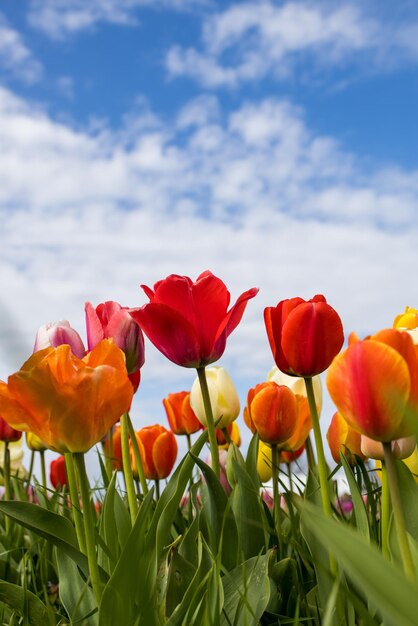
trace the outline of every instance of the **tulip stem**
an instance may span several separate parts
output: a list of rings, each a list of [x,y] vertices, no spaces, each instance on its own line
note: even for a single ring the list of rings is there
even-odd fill
[[[10,455],[9,442],[5,440],[4,445],[4,454],[3,471],[4,475],[5,497],[6,500],[11,500],[11,493],[10,470]],[[11,519],[7,514],[5,517],[5,525],[6,533],[8,533],[11,525]]]
[[[33,472],[34,463],[35,455],[35,451],[33,450],[31,450],[30,464],[29,467],[27,481],[27,486],[29,487],[31,480]]]
[[[385,461],[382,462],[381,480],[382,484],[381,493],[380,520],[381,530],[381,542],[382,554],[388,559],[390,555],[389,548],[389,530],[390,508],[390,495],[387,470]]]
[[[272,456],[272,470],[273,492],[274,514],[274,524],[281,556],[282,546],[281,536],[280,519],[280,496],[278,486],[279,458],[279,456],[276,444],[270,444]]]
[[[306,376],[305,383],[310,410],[313,426],[315,442],[318,459],[318,472],[321,494],[323,510],[328,517],[332,517],[332,512],[328,489],[328,475],[322,438],[313,387],[312,378]]]
[[[138,511],[138,503],[135,490],[129,446],[129,436],[128,417],[126,412],[121,417],[120,423],[121,427],[121,441],[122,451],[123,473],[124,473],[130,513],[132,525],[134,524]]]
[[[83,522],[83,518],[81,513],[75,467],[73,458],[71,453],[65,453],[65,460],[67,477],[73,516],[75,527],[80,549],[85,554],[87,554],[85,532]]]
[[[95,535],[95,524],[93,516],[93,510],[90,495],[90,487],[86,470],[84,453],[71,453],[77,469],[79,481],[82,505],[84,526],[86,541],[86,548],[91,582],[98,606],[100,604],[103,588],[96,554]]]
[[[127,421],[129,433],[131,441],[137,469],[138,475],[144,497],[148,492],[148,487],[145,475],[142,458],[138,442],[131,419],[130,418],[129,413],[127,413]]]
[[[387,472],[388,482],[394,515],[396,529],[402,560],[405,574],[408,579],[412,581],[416,581],[416,575],[411,554],[403,509],[396,466],[391,447],[391,442],[383,442],[384,456]]]
[[[220,479],[220,470],[219,453],[216,436],[215,427],[209,391],[204,366],[197,368],[197,373],[200,385],[206,415],[209,440],[212,460],[212,467],[214,472],[218,479]]]
[[[47,484],[46,469],[45,458],[45,452],[46,451],[42,450],[38,453],[40,454],[41,474],[42,486],[44,493],[45,494],[46,494]]]
[[[305,447],[308,465],[309,470],[314,473],[316,466],[316,462],[314,453],[310,436],[309,434],[305,442]]]

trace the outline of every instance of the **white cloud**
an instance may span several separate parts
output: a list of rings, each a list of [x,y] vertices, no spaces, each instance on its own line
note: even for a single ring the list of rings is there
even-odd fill
[[[193,6],[205,5],[207,0],[88,0],[66,0],[65,7],[62,0],[34,0],[30,6],[28,16],[31,25],[53,38],[59,38],[71,35],[93,27],[97,24],[105,22],[124,26],[137,24],[137,9],[141,7],[150,7],[154,9],[165,8],[176,10],[186,10]]]
[[[349,2],[338,4],[322,2],[314,3],[294,0],[279,4],[266,0],[235,4],[207,18],[203,28],[201,49],[172,46],[166,55],[166,65],[170,76],[187,76],[208,87],[235,87],[241,83],[261,79],[266,76],[282,79],[294,75],[301,62],[313,64],[322,70],[355,62],[369,69],[378,67],[381,71],[399,61],[418,60],[418,50],[416,40],[417,22],[405,22],[394,25],[380,21],[378,11],[376,18],[368,15],[366,6]]]
[[[354,155],[345,154],[331,138],[316,135],[305,124],[303,112],[289,102],[272,99],[243,105],[225,118],[212,97],[188,103],[171,125],[144,111],[126,117],[127,126],[116,133],[104,128],[99,131],[77,130],[51,119],[44,111],[3,89],[0,94],[0,211],[1,215],[0,268],[2,287],[0,307],[0,378],[17,369],[31,351],[37,327],[48,321],[66,318],[84,335],[84,302],[112,299],[129,306],[139,306],[147,300],[138,287],[140,283],[151,284],[172,272],[194,276],[208,268],[224,279],[234,297],[251,286],[260,286],[260,294],[249,304],[242,323],[231,336],[222,363],[228,368],[239,388],[244,403],[246,389],[263,379],[273,363],[263,325],[263,308],[295,294],[308,298],[322,292],[341,314],[347,333],[354,329],[361,335],[391,324],[394,316],[408,304],[416,307],[416,287],[410,270],[418,265],[416,213],[418,206],[417,173],[394,169],[363,171]],[[190,387],[195,374],[169,363],[149,343],[139,396],[133,415],[137,424],[165,422],[161,400],[168,392]]]
[[[0,13],[0,66],[5,73],[17,77],[25,82],[32,83],[38,80],[42,73],[42,65],[36,60],[31,52],[25,44],[21,35],[9,25],[5,18]]]

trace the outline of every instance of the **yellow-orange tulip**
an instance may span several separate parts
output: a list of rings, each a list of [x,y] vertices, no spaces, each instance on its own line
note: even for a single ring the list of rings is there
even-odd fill
[[[110,428],[131,405],[133,390],[127,374],[124,353],[110,340],[103,340],[89,353],[81,359],[72,354],[69,345],[64,344],[55,348],[50,347],[35,353],[26,361],[20,370],[8,378],[8,383],[0,382],[0,412],[10,425],[21,430],[33,432],[50,448],[61,452],[85,452],[104,437]]]
[[[163,399],[163,403],[171,430],[177,435],[190,435],[200,430],[202,426],[190,405],[190,392],[184,391],[179,391],[181,392],[172,393]]]
[[[414,344],[418,345],[418,310],[414,308],[407,306],[403,314],[396,315],[393,325],[393,327],[399,330],[406,330],[413,340]]]
[[[298,411],[296,397],[289,387],[283,385],[279,385],[272,381],[258,384],[255,388],[249,390],[247,398],[247,405],[243,415],[246,423],[253,432],[257,431],[259,435],[260,440],[272,444],[282,444],[292,436],[295,430]]]
[[[327,432],[327,439],[332,457],[336,463],[340,463],[340,452],[344,455],[350,464],[355,464],[357,456],[364,460],[365,456],[361,450],[361,434],[350,426],[340,413],[335,412],[333,416]]]
[[[145,427],[136,432],[138,443],[143,464],[144,474],[147,479],[158,480],[167,477],[171,472],[177,457],[178,448],[175,436],[172,431],[167,429],[159,424]],[[137,472],[135,458],[131,451],[131,459],[134,473]]]

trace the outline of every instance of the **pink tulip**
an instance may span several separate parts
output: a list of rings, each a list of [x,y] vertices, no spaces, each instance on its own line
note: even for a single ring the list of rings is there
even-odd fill
[[[54,323],[50,322],[40,327],[36,336],[34,348],[34,353],[48,347],[57,347],[64,344],[68,344],[73,354],[80,359],[84,357],[86,351],[82,340],[79,334],[72,328],[67,320],[63,320]]]

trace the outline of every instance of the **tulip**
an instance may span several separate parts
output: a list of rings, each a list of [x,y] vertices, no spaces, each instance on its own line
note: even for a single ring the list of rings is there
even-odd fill
[[[261,441],[271,444],[282,444],[291,437],[295,429],[298,411],[296,397],[288,387],[271,382],[258,383],[255,388],[249,390],[247,398],[247,410],[245,413],[245,418],[250,427],[253,432],[258,432]]]
[[[135,392],[137,390],[140,380],[140,369],[144,363],[144,340],[142,332],[139,326],[132,318],[127,307],[123,307],[115,301],[107,301],[94,308],[91,303],[86,302],[85,308],[88,348],[91,350],[103,339],[112,338],[117,346],[124,352],[126,359],[126,367]]]
[[[0,412],[10,425],[21,430],[33,432],[50,448],[62,453],[69,452],[85,452],[102,439],[110,428],[131,405],[133,390],[127,375],[124,354],[111,340],[103,340],[81,360],[74,356],[68,345],[62,345],[55,348],[47,348],[33,354],[17,373],[9,376],[7,384],[0,380]]]
[[[369,455],[365,455],[364,450],[362,453],[361,442],[361,437],[360,433],[351,427],[340,413],[335,412],[331,420],[327,433],[327,439],[332,457],[336,463],[340,463],[340,452],[346,457],[350,464],[356,464],[356,457],[360,457],[363,461]]]
[[[50,481],[54,488],[55,489],[68,485],[68,481],[66,469],[65,458],[64,456],[60,456],[53,460],[50,465]]]
[[[163,399],[163,403],[171,430],[177,435],[190,435],[196,432],[202,428],[201,424],[190,405],[190,392],[184,391],[172,393]]]
[[[67,320],[63,320],[58,322],[46,324],[40,327],[37,333],[34,346],[34,352],[50,347],[57,347],[64,344],[68,344],[70,347],[74,355],[81,359],[85,354],[86,351],[82,340],[79,334],[72,328]]]
[[[301,456],[305,449],[305,445],[303,445],[299,448],[294,450],[290,449],[289,450],[285,449],[279,451],[279,462],[289,464],[295,461]]]
[[[240,412],[240,401],[235,387],[230,377],[225,369],[219,366],[214,366],[206,369],[206,377],[209,393],[211,408],[212,406],[213,419],[218,429],[224,428],[235,420],[238,416]],[[208,426],[207,416],[199,380],[197,377],[192,386],[190,397],[190,404],[198,419],[204,426]]]
[[[338,410],[352,427],[368,437],[377,441],[387,442],[411,435],[416,429],[415,424],[418,413],[418,359],[413,342],[408,333],[392,329],[387,329],[376,334],[366,340],[355,342],[342,353],[336,357],[329,370],[327,378],[327,385],[332,399]]]
[[[276,307],[267,307],[264,312],[264,316],[267,333],[275,362],[279,369],[286,373],[306,378],[314,376],[326,370],[343,345],[344,338],[342,323],[337,313],[326,301],[323,295],[317,295],[307,302],[298,297],[279,302]]]
[[[26,432],[26,443],[28,448],[32,451],[38,452],[42,452],[48,449],[46,445],[44,443],[38,436],[33,433],[29,432]]]
[[[229,439],[232,443],[238,447],[241,445],[241,440],[240,431],[236,421],[235,421],[230,424],[225,429]],[[219,448],[229,448],[229,442],[224,433],[222,429],[216,429],[216,437]]]
[[[295,394],[306,398],[307,396],[306,388],[304,378],[289,375],[279,370],[277,366],[274,366],[267,375],[267,381],[273,381],[280,385],[288,386],[293,392]],[[316,404],[318,413],[320,413],[322,409],[322,402],[323,396],[321,379],[319,375],[312,377],[312,380]]]
[[[396,316],[393,325],[394,328],[400,330],[406,330],[412,338],[415,345],[418,345],[418,310],[407,306],[404,313]]]
[[[145,477],[148,479],[157,480],[167,477],[171,472],[177,457],[178,446],[174,434],[169,430],[160,425],[153,425],[141,429],[136,432],[144,468]],[[134,471],[136,471],[135,456],[131,455]]]
[[[154,290],[144,285],[142,287],[149,299],[149,303],[138,309],[131,309],[131,315],[136,320],[150,340],[168,359],[181,366],[198,368],[217,361],[224,352],[227,338],[240,322],[248,301],[257,294],[258,289],[251,289],[243,293],[229,310],[230,295],[224,283],[209,271],[204,271],[194,283],[189,277],[172,274],[154,285]]]
[[[0,416],[0,441],[5,442],[14,442],[20,440],[22,436],[22,432],[13,428]]]
[[[262,483],[268,482],[272,477],[272,453],[271,446],[267,444],[262,441],[259,441],[259,444],[257,460],[257,472]]]

